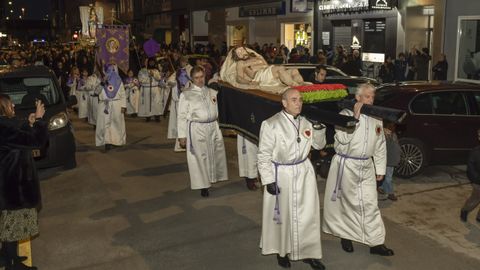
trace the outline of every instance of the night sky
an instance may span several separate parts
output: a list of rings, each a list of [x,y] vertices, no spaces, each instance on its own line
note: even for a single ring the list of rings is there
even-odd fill
[[[14,12],[16,19],[21,13],[21,8],[24,7],[25,9],[25,19],[38,20],[44,19],[45,15],[49,14],[49,0],[11,0]],[[8,5],[8,0],[7,1],[7,7]]]

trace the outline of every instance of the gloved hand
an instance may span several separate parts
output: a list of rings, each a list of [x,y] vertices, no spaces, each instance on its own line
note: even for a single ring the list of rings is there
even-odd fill
[[[277,194],[277,190],[278,190],[278,194],[280,194],[280,188],[275,184],[277,183],[271,183],[266,185],[267,191],[269,193],[272,195],[276,195]]]

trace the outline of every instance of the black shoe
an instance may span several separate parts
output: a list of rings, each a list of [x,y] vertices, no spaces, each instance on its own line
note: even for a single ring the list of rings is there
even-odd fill
[[[341,244],[342,248],[345,252],[352,253],[354,250],[352,241],[347,239],[341,238]]]
[[[468,211],[464,210],[461,210],[460,217],[461,221],[463,222],[467,222]]]
[[[480,217],[477,217],[476,220],[478,222],[480,222]]]
[[[255,183],[255,180],[257,179],[245,178],[246,182],[246,185],[248,189],[254,191],[258,189],[258,188]]]
[[[304,259],[303,262],[309,264],[312,268],[313,269],[318,270],[322,270],[326,269],[322,262],[318,259]]]
[[[111,144],[105,144],[105,152],[107,152],[111,150],[113,148]]]
[[[290,260],[289,259],[287,255],[285,257],[281,257],[281,256],[277,254],[277,259],[278,265],[284,268],[290,268],[291,266]]]
[[[204,197],[209,197],[209,192],[208,188],[204,188],[202,189],[201,190],[201,196]]]
[[[393,250],[388,248],[383,244],[382,245],[378,245],[373,247],[370,247],[370,253],[372,254],[376,254],[382,256],[393,256],[394,254]]]
[[[152,117],[146,117],[145,121],[148,122],[150,122],[151,118]]]
[[[155,120],[156,122],[160,122],[160,116],[155,116]]]

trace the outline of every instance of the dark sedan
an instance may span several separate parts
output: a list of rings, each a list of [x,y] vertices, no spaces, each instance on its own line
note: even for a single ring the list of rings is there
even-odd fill
[[[479,144],[478,140],[477,131],[480,127],[480,85],[461,83],[417,82],[411,82],[394,85],[385,85],[377,89],[375,104],[377,105],[400,109],[407,112],[407,116],[403,122],[397,129],[402,152],[401,163],[396,169],[395,173],[402,177],[411,177],[420,173],[426,165],[446,165],[465,164],[470,150]]]

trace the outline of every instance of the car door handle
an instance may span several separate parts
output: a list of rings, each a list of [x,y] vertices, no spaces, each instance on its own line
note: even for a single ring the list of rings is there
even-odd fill
[[[427,126],[425,127],[432,126],[440,126],[438,124],[434,123],[423,123],[423,126]]]

